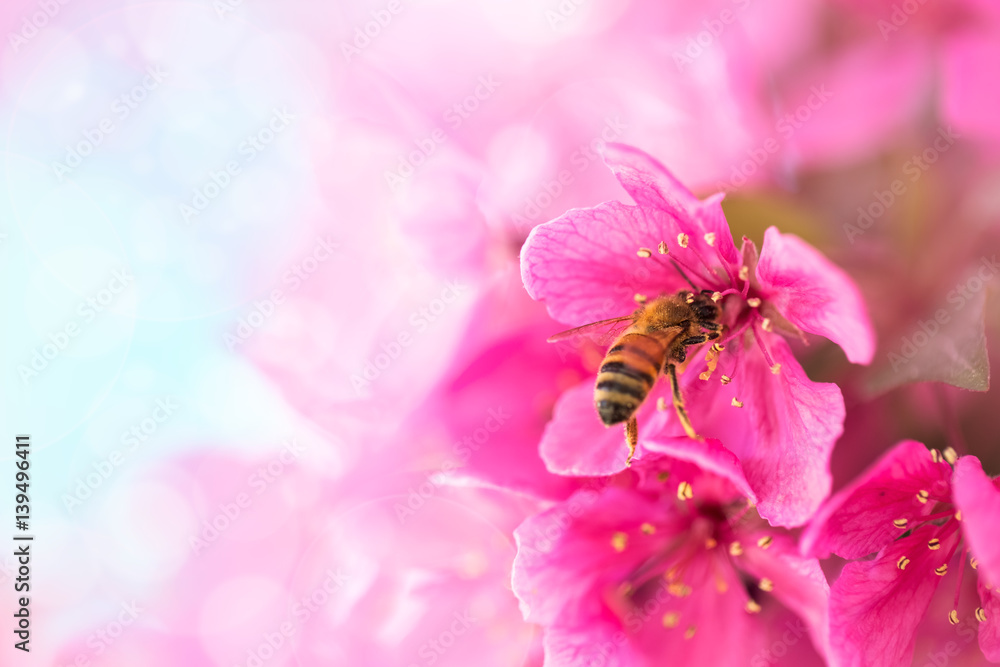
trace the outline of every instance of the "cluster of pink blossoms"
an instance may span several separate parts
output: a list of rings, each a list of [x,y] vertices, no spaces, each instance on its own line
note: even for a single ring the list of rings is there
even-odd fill
[[[845,404],[838,386],[809,380],[786,339],[807,342],[807,335],[820,335],[839,345],[852,363],[868,364],[875,353],[874,334],[858,289],[845,273],[800,239],[769,227],[760,250],[747,238],[736,248],[721,206],[721,194],[700,201],[651,157],[631,147],[611,144],[603,158],[636,205],[610,201],[592,208],[573,210],[533,230],[521,252],[522,278],[530,296],[545,303],[552,317],[573,327],[632,313],[644,300],[686,289],[688,279],[718,302],[723,333],[717,344],[692,347],[679,382],[690,418],[702,439],[689,438],[670,404],[670,384],[659,380],[638,409],[638,449],[630,464],[621,428],[606,428],[595,414],[592,377],[561,394],[539,447],[547,472],[530,473],[578,478],[577,490],[519,526],[512,584],[526,620],[544,627],[545,665],[654,665],[678,659],[697,665],[768,664],[785,616],[797,617],[815,650],[829,665],[909,665],[917,629],[944,574],[976,570],[981,600],[973,610],[956,600],[947,618],[953,625],[973,617],[986,659],[1000,662],[1000,544],[990,532],[1000,514],[1000,484],[985,475],[977,458],[938,453],[912,441],[901,443],[853,484],[831,498],[830,455],[843,430]],[[819,560],[833,553],[850,561],[830,587]],[[784,652],[797,650],[785,631]]]

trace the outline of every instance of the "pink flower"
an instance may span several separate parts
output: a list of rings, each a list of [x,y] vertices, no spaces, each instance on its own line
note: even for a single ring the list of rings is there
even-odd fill
[[[831,590],[830,637],[835,656],[843,665],[885,667],[911,664],[916,627],[926,612],[939,582],[952,566],[958,569],[959,588],[969,554],[971,567],[978,568],[980,605],[972,614],[979,623],[979,646],[992,662],[1000,661],[1000,599],[995,588],[1000,579],[1000,544],[996,532],[996,517],[1000,515],[1000,481],[987,478],[977,458],[968,455],[957,460],[953,471],[937,452],[929,453],[921,443],[905,440],[876,462],[859,480],[832,497],[803,535],[801,552],[822,558],[832,552],[849,559],[859,559],[877,551],[874,559],[850,562]],[[948,619],[953,625],[961,622],[957,594]]]
[[[824,653],[828,586],[816,560],[800,557],[788,536],[774,532],[752,512],[752,493],[733,454],[712,441],[700,456],[689,461],[652,456],[599,487],[581,490],[564,502],[524,522],[515,532],[519,551],[514,563],[513,584],[526,620],[543,626],[547,666],[602,664],[620,667],[661,664],[683,654],[688,665],[747,665],[754,654],[766,649],[768,628],[785,626],[777,617],[784,612],[781,605],[799,615],[819,653]]]
[[[759,258],[755,245],[746,238],[737,252],[721,207],[722,193],[700,202],[654,159],[637,149],[610,143],[604,159],[636,203],[634,207],[613,200],[588,209],[575,209],[533,230],[522,250],[522,277],[530,295],[545,302],[553,318],[574,326],[631,314],[642,297],[649,299],[691,288],[667,259],[673,259],[700,290],[709,290],[722,308],[725,348],[717,360],[706,359],[707,346],[689,356],[688,369],[679,378],[694,428],[701,435],[719,439],[740,458],[750,484],[760,501],[759,512],[774,525],[794,526],[806,521],[830,491],[829,454],[843,427],[844,403],[838,386],[809,381],[779,332],[795,336],[805,332],[824,336],[841,346],[851,362],[869,363],[874,353],[874,335],[858,290],[848,276],[799,238],[768,228]],[[541,443],[541,454],[551,472],[576,475],[607,475],[624,469],[627,455],[620,429],[605,430],[592,403],[592,381],[564,393]],[[658,382],[639,410],[639,453],[649,441],[684,433],[672,410],[658,412],[654,407],[661,396],[670,404],[668,382]],[[715,362],[721,381],[710,382]]]

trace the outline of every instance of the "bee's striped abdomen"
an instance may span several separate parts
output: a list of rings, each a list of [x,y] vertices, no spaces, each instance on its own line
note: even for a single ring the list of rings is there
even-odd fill
[[[623,422],[630,418],[649,393],[664,362],[666,349],[658,339],[647,335],[632,333],[623,335],[608,352],[599,370],[595,392],[595,404],[602,422],[607,425]]]

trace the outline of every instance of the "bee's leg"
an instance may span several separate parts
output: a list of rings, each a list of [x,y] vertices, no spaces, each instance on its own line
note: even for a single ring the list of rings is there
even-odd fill
[[[668,375],[670,380],[673,404],[686,434],[692,439],[703,440],[703,438],[696,433],[692,426],[685,407],[676,373],[675,365],[671,363],[667,363],[667,369]]]
[[[685,346],[695,345],[706,342],[709,338],[705,335],[695,335],[697,336],[692,336],[680,341],[680,345]]]
[[[635,416],[632,416],[625,424],[624,430],[626,443],[629,449],[628,457],[626,462],[626,466],[629,467],[636,450],[638,437],[637,424],[637,420]]]

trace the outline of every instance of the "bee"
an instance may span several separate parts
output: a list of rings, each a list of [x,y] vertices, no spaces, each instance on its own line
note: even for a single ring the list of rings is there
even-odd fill
[[[550,343],[603,329],[606,337],[618,334],[599,367],[594,394],[595,407],[602,422],[607,426],[625,422],[625,437],[629,450],[628,463],[630,463],[637,444],[637,424],[635,414],[647,397],[660,373],[666,374],[670,380],[673,405],[687,436],[700,439],[690,422],[677,378],[677,366],[686,362],[688,347],[719,338],[723,325],[719,323],[720,309],[711,298],[712,292],[705,290],[698,292],[683,290],[673,294],[660,296],[643,304],[630,315],[596,322],[569,330],[549,337]],[[722,348],[716,343],[711,352],[717,354]]]

